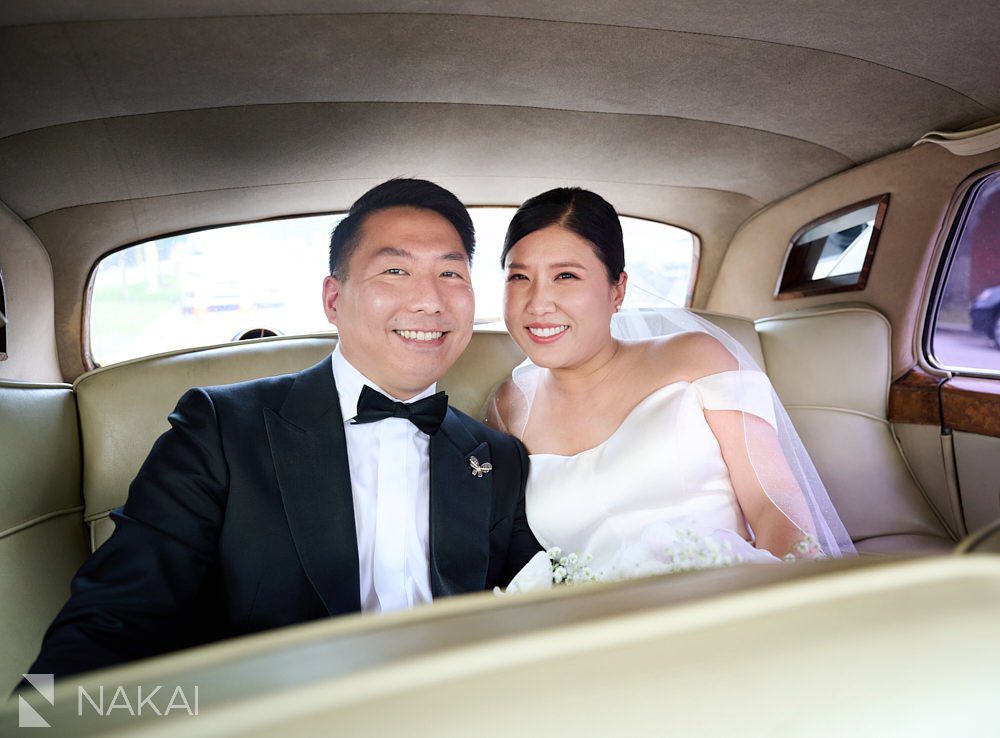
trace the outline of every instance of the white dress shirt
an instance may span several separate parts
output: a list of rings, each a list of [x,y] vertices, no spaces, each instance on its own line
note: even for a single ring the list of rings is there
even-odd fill
[[[392,418],[365,424],[354,424],[350,421],[357,415],[357,402],[362,389],[366,384],[388,396],[392,396],[363,375],[344,358],[338,345],[332,355],[332,365],[344,421],[358,545],[361,607],[363,612],[384,612],[406,608],[432,600],[429,573],[429,437],[406,419]],[[435,393],[435,384],[406,402],[418,400]]]

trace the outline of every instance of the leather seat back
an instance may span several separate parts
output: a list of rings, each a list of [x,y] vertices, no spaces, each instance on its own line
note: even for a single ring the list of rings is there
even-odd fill
[[[885,317],[868,306],[838,306],[798,311],[755,321],[770,378],[811,456],[844,523],[861,552],[949,551],[954,544],[912,475],[897,444],[887,417],[888,395],[891,379],[891,326]]]
[[[192,387],[224,384],[298,371],[313,364],[332,351],[336,341],[332,335],[249,341],[155,355],[104,367],[80,376],[74,384],[79,411],[84,467],[82,484],[86,519],[91,528],[91,545],[95,551],[113,532],[113,524],[108,517],[110,510],[124,504],[129,486],[157,437],[169,428],[167,418],[182,394]]]
[[[82,481],[86,520],[91,527],[92,548],[96,550],[111,534],[114,528],[108,516],[111,509],[124,504],[129,486],[157,437],[168,429],[167,417],[182,394],[191,387],[216,385],[293,372],[307,368],[329,354],[337,343],[333,334],[248,341],[158,355],[101,368],[81,376],[75,383],[85,464]],[[438,385],[448,392],[451,404],[476,417],[493,385],[508,375],[524,356],[505,333],[474,333],[470,347]]]
[[[753,321],[733,316],[701,314],[738,338],[767,371],[811,455],[848,529],[862,551],[943,550],[953,544],[913,479],[895,443],[886,415],[889,380],[889,324],[881,314],[867,307],[838,307],[805,311]],[[148,357],[86,373],[76,383],[84,457],[83,492],[94,549],[111,534],[108,512],[124,502],[128,487],[156,437],[167,428],[166,418],[181,394],[190,387],[220,384],[301,370],[328,354],[336,343],[333,335],[251,341]],[[439,384],[448,391],[452,404],[476,417],[492,387],[505,378],[524,355],[505,333],[475,333],[469,348]]]
[[[971,533],[962,540],[956,549],[956,553],[963,554],[1000,554],[1000,519]]]
[[[35,384],[0,381],[0,574],[0,693],[8,695],[35,658],[45,630],[69,595],[69,581],[90,552],[82,514],[81,483],[81,462],[76,408],[71,386],[60,384]]]
[[[741,344],[762,369],[766,370],[766,361],[754,321],[737,316],[699,311],[694,311],[702,318],[710,322],[725,331]]]

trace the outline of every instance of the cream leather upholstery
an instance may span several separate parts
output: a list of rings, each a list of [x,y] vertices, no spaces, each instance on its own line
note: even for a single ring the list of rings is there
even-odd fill
[[[82,516],[80,466],[81,462],[76,407],[70,385],[0,382],[0,604],[0,695],[10,692],[33,660],[45,629],[69,595],[69,581],[89,553]]]
[[[130,483],[157,436],[168,428],[166,418],[178,399],[189,387],[221,384],[297,371],[327,356],[337,341],[333,334],[257,340],[158,355],[98,369],[80,377],[74,386],[0,383],[0,568],[0,601],[16,604],[4,608],[5,637],[0,648],[0,663],[13,665],[9,678],[29,662],[43,630],[64,599],[72,573],[112,532],[108,511],[124,503]],[[812,456],[851,535],[862,552],[948,551],[953,545],[905,465],[886,418],[889,371],[890,331],[884,316],[866,306],[808,310],[755,321],[703,313],[742,342],[768,372]],[[455,406],[476,416],[493,388],[524,356],[505,333],[474,333],[470,347],[439,384]],[[83,520],[90,524],[90,547],[85,544]],[[82,476],[77,414],[83,454]],[[81,491],[86,510],[81,514]]]
[[[981,554],[985,553],[994,554],[1000,553],[1000,519],[968,535],[957,547],[956,553],[967,554]]]
[[[886,415],[890,381],[891,339],[889,323],[880,313],[864,305],[810,309],[755,321],[769,375],[814,462],[845,525],[861,552],[947,551],[954,545],[909,471],[895,441]]]
[[[864,738],[992,735],[996,718],[996,664],[1000,657],[995,615],[1000,608],[1000,557],[937,556],[899,561],[869,557],[769,567],[753,565],[497,598],[490,592],[451,598],[423,607],[372,617],[360,614],[279,629],[56,683],[55,706],[28,689],[23,695],[54,725],[79,736],[105,735],[311,737],[330,734],[409,738],[417,734],[445,738],[507,738],[514,718],[535,734],[582,738],[618,736],[842,736]],[[135,716],[120,708],[102,716],[88,709],[78,716],[78,687],[95,696],[102,685],[120,685],[128,696],[155,685],[200,685],[200,715],[193,720],[181,710],[166,717],[147,709]],[[0,725],[15,725],[17,703],[0,706]],[[517,705],[510,717],[487,715],[500,704]]]
[[[839,307],[802,311],[755,322],[732,316],[702,314],[738,338],[767,370],[813,458],[848,529],[862,552],[948,550],[953,544],[911,476],[896,445],[886,417],[889,370],[890,333],[884,316],[868,307]],[[112,533],[108,512],[124,502],[128,486],[156,437],[167,428],[166,418],[180,395],[189,387],[228,383],[294,371],[308,366],[328,354],[336,343],[332,335],[266,339],[153,356],[100,369],[82,376],[75,384],[85,458],[83,492],[95,550]],[[505,333],[475,333],[467,351],[440,383],[457,407],[476,416],[491,390],[524,356]]]
[[[694,311],[702,318],[711,322],[728,333],[743,345],[760,367],[766,371],[766,359],[763,353],[759,337],[756,332],[756,327],[753,321],[742,317],[702,311]]]
[[[332,351],[336,339],[331,335],[241,342],[195,350],[167,353],[109,366],[82,375],[74,384],[79,410],[84,457],[83,492],[85,503],[85,518],[91,527],[91,545],[94,550],[110,536],[114,526],[107,517],[110,510],[123,504],[130,484],[157,437],[168,429],[167,417],[182,394],[191,387],[225,384],[297,371],[310,366]]]
[[[156,438],[169,427],[166,418],[183,392],[192,387],[223,384],[297,371],[313,364],[331,352],[337,341],[332,335],[267,339],[214,346],[198,350],[167,353],[101,368],[80,377],[75,383],[85,459],[83,482],[86,521],[90,524],[93,550],[109,537],[114,528],[108,517],[110,510],[124,503],[129,485]],[[438,385],[448,392],[451,404],[474,416],[478,414],[491,388],[507,375],[524,356],[505,333],[475,333],[469,348]]]

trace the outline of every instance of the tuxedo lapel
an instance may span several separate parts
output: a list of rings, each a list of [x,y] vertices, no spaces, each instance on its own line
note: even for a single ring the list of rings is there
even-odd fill
[[[430,559],[432,592],[437,597],[484,589],[489,558],[489,540],[493,476],[485,471],[481,477],[474,474],[471,457],[475,456],[480,467],[491,462],[488,444],[477,441],[465,428],[450,407],[440,430],[430,440]]]
[[[297,376],[280,411],[265,409],[265,423],[285,512],[299,558],[308,578],[331,615],[360,610],[359,563],[350,473],[345,436],[338,395],[329,357]]]

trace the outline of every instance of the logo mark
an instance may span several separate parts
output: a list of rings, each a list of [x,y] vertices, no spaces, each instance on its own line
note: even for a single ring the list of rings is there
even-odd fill
[[[19,707],[18,712],[18,725],[22,728],[34,728],[51,727],[49,723],[27,702],[23,696],[18,696]],[[21,674],[25,679],[50,705],[54,705],[54,674]]]

